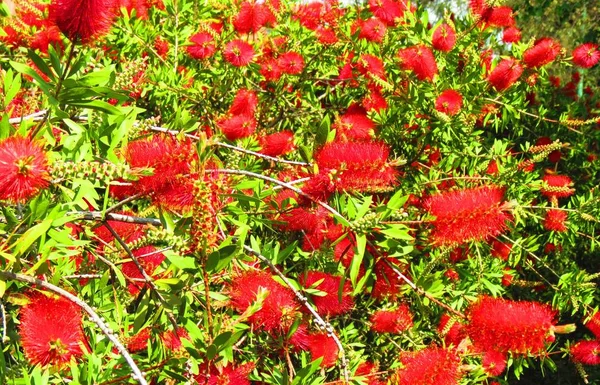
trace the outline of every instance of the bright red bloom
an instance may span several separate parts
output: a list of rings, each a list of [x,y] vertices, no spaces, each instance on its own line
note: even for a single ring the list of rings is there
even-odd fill
[[[233,278],[229,286],[229,293],[231,306],[240,313],[243,313],[258,300],[261,304],[260,309],[250,316],[248,320],[255,328],[267,331],[282,330],[287,330],[294,320],[298,311],[299,307],[296,301],[294,293],[289,289],[281,285],[277,282],[268,274],[261,271],[249,270]]]
[[[560,43],[550,38],[543,38],[536,41],[535,45],[524,52],[523,57],[523,61],[528,67],[532,67],[534,68],[543,66],[550,63],[555,60],[561,49]]]
[[[215,367],[214,365],[210,365],[207,372],[207,364],[200,364],[200,374],[193,376],[198,385],[250,385],[251,383],[248,378],[249,375],[255,367],[254,363],[250,362],[236,367],[230,365],[220,368]]]
[[[371,140],[375,133],[375,123],[367,117],[366,111],[362,107],[355,108],[350,107],[347,112],[336,120],[331,128],[336,130],[336,140],[341,142],[354,141],[364,141]]]
[[[371,42],[379,43],[383,42],[383,40],[387,31],[386,25],[379,19],[375,17],[373,17],[366,20],[361,23],[362,24],[360,29],[359,38],[364,39]]]
[[[500,6],[498,7],[489,8],[484,11],[483,19],[488,25],[496,27],[509,27],[515,24],[513,12],[512,8],[508,6]]]
[[[600,365],[600,341],[596,340],[590,341],[584,340],[578,342],[570,347],[570,351],[571,357],[574,362],[583,364],[588,365]]]
[[[507,364],[507,357],[505,353],[494,351],[488,351],[484,353],[482,363],[485,372],[490,376],[498,376],[503,373],[506,368]]]
[[[503,204],[503,198],[504,192],[502,188],[492,185],[445,192],[430,197],[425,200],[424,206],[429,213],[436,217],[432,222],[433,228],[431,234],[431,241],[435,246],[461,244],[466,242],[483,240],[499,234],[507,230],[506,222],[510,219],[510,215],[506,213]]]
[[[376,87],[368,87],[368,92],[365,96],[362,101],[362,106],[368,111],[373,111],[378,112],[389,107],[386,100],[381,93]]]
[[[216,45],[214,41],[213,37],[210,33],[206,32],[198,32],[190,37],[190,41],[194,45],[187,46],[186,49],[188,53],[192,58],[201,60],[213,56],[216,51]]]
[[[128,351],[132,353],[146,350],[151,336],[151,330],[148,326],[138,331],[139,332],[134,335],[126,339],[126,347]]]
[[[114,16],[115,0],[53,0],[50,6],[49,19],[72,41],[79,41],[83,43],[87,43],[96,38],[106,33],[110,30]]]
[[[313,295],[312,300],[318,312],[331,317],[341,315],[350,311],[354,305],[352,294],[352,289],[349,281],[345,280],[342,290],[340,302],[339,292],[341,281],[341,277],[328,274],[323,272],[315,271],[310,271],[304,276],[300,277],[300,282],[304,287],[319,290],[325,294]]]
[[[260,137],[259,140],[261,147],[260,153],[270,156],[276,157],[287,154],[292,151],[293,151],[295,147],[294,142],[294,132],[287,130],[275,133]]]
[[[593,315],[587,323],[585,323],[585,326],[593,333],[596,338],[600,339],[600,312],[597,312],[593,314]]]
[[[363,54],[358,58],[357,65],[357,69],[364,75],[370,78],[375,77],[379,79],[386,80],[385,70],[383,61],[378,57],[373,55],[367,54]]]
[[[394,1],[396,0],[369,0],[369,9],[373,14],[376,17],[386,24],[388,26],[395,26],[397,19],[400,19],[408,9],[404,0]]]
[[[537,354],[542,352],[555,324],[555,318],[556,312],[549,306],[541,303],[529,301],[514,301],[483,296],[468,309],[468,318],[467,333],[478,351],[485,352],[494,350],[502,353],[525,354],[529,353]]]
[[[563,232],[567,230],[565,223],[568,215],[566,211],[554,208],[547,211],[543,223],[544,228],[549,231]]]
[[[244,89],[238,90],[230,107],[228,111],[230,115],[237,115],[254,116],[257,110],[258,104],[258,98],[255,92],[250,90]]]
[[[74,303],[63,297],[57,298],[48,296],[40,292],[36,292],[27,296],[30,302],[21,309],[20,314],[19,334],[25,355],[32,365],[39,364],[43,366],[50,365],[58,367],[66,366],[72,359],[81,357],[85,352],[81,349],[87,346],[87,342],[83,329],[81,309]]]
[[[440,112],[444,113],[450,116],[454,116],[461,110],[463,101],[462,95],[457,91],[450,89],[444,91],[440,94],[436,100],[435,105],[436,110]]]
[[[440,337],[444,338],[445,346],[451,346],[457,347],[467,337],[465,327],[463,324],[456,319],[446,314],[443,314],[438,325],[437,331]]]
[[[275,20],[273,15],[267,6],[263,3],[244,1],[241,5],[239,13],[235,17],[233,23],[235,30],[239,33],[255,33],[268,24],[274,22]]]
[[[49,185],[49,178],[48,163],[46,155],[41,145],[32,141],[28,138],[15,136],[0,140],[0,201],[7,201],[16,203],[25,201],[33,197]]]
[[[175,352],[183,349],[182,341],[180,340],[185,339],[189,340],[190,338],[187,330],[179,326],[176,331],[170,330],[163,333],[160,337],[166,349]]]
[[[282,72],[288,74],[293,75],[297,75],[302,73],[305,64],[302,55],[296,52],[286,52],[278,57],[277,63]]]
[[[389,297],[393,298],[399,294],[402,287],[405,283],[388,263],[391,263],[394,268],[406,276],[408,274],[406,266],[401,266],[394,258],[384,257],[377,260],[375,264],[374,269],[376,280],[371,293],[371,296],[378,299],[389,298]]]
[[[225,47],[223,51],[223,55],[226,61],[233,65],[237,67],[242,67],[247,65],[251,63],[254,57],[255,52],[252,46],[248,43],[244,41],[239,39],[234,40],[229,42]]]
[[[598,50],[598,45],[593,43],[585,43],[580,45],[573,50],[573,63],[578,66],[584,68],[590,68],[597,64],[600,60],[600,50]]]
[[[505,59],[498,63],[497,65],[489,75],[487,79],[491,86],[492,86],[499,91],[504,91],[514,84],[519,78],[523,72],[523,67],[516,60],[511,58],[512,59]]]
[[[512,245],[501,242],[495,239],[491,241],[491,255],[494,257],[499,258],[505,261],[507,261],[509,256],[512,249]]]
[[[321,363],[321,367],[325,368],[334,366],[337,360],[339,349],[337,345],[333,339],[325,333],[317,333],[309,335],[309,344],[308,348],[311,354],[313,361],[320,357],[324,357]]]
[[[419,80],[424,80],[433,81],[433,79],[438,72],[438,70],[435,58],[430,48],[424,45],[415,46],[401,49],[398,53],[402,69],[413,71]]]
[[[145,246],[132,251],[133,255],[138,259],[138,261],[148,276],[152,277],[156,268],[162,263],[166,257],[162,252],[157,252],[157,249],[153,246]],[[137,295],[147,284],[143,281],[144,277],[142,273],[133,261],[129,261],[121,264],[121,270],[124,275],[129,278],[138,279],[128,284],[128,290],[131,295]]]
[[[144,20],[148,19],[148,3],[144,0],[116,0],[119,6],[126,9],[127,13],[131,18],[134,10],[137,18]]]
[[[165,59],[167,56],[169,49],[169,44],[167,40],[163,39],[159,36],[158,35],[155,39],[154,44],[154,48],[156,52],[161,58]]]
[[[32,39],[29,44],[30,48],[34,49],[38,49],[42,52],[47,54],[49,46],[51,45],[60,49],[63,49],[62,37],[58,28],[54,26],[50,26],[50,27],[37,31]]]
[[[503,30],[503,36],[502,38],[503,42],[508,43],[515,43],[520,41],[521,39],[521,30],[516,27],[512,26],[508,27]]]
[[[573,188],[570,187],[573,185],[571,178],[565,175],[561,175],[547,174],[542,179],[542,184],[541,191],[543,195],[549,198],[563,198],[571,196],[575,192]]]
[[[396,310],[381,310],[374,313],[370,318],[371,326],[371,330],[381,333],[391,333],[398,334],[409,329],[413,326],[413,315],[408,306],[402,303]]]
[[[437,27],[432,36],[432,44],[435,49],[444,52],[450,52],[453,48],[456,43],[456,34],[453,28],[445,23]]]
[[[325,45],[335,44],[339,40],[336,34],[332,29],[320,26],[315,30],[315,34],[316,34],[319,41],[321,43]]]
[[[251,135],[255,132],[257,124],[256,120],[252,116],[244,115],[236,115],[229,118],[224,118],[218,121],[217,125],[223,134],[228,140],[233,141],[240,139],[245,138]]]
[[[404,366],[395,373],[393,383],[400,385],[456,385],[462,376],[460,369],[460,358],[455,351],[445,349],[435,346],[431,346],[422,350],[410,353],[402,353],[400,360]]]
[[[280,79],[282,75],[282,70],[278,64],[278,60],[274,59],[269,59],[262,61],[260,71],[259,69],[260,74],[264,77],[266,81],[276,81]]]

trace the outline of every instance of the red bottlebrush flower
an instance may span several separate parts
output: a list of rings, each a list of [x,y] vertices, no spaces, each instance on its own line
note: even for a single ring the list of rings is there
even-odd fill
[[[460,364],[460,359],[455,351],[445,349],[435,346],[431,346],[422,350],[411,353],[405,353],[401,355],[400,360],[404,366],[395,373],[392,382],[399,385],[457,385],[461,377]]]
[[[391,258],[385,257],[380,259],[375,263],[374,270],[376,276],[376,280],[371,293],[371,296],[378,299],[388,298],[392,298],[398,295],[402,287],[405,283],[388,263],[389,262],[393,265],[395,265],[395,269],[399,271],[406,276],[408,274],[406,266],[399,266],[397,261]]]
[[[462,95],[458,92],[450,89],[443,91],[436,100],[435,105],[436,110],[440,112],[444,113],[450,116],[454,116],[461,110],[463,101]]]
[[[254,116],[257,110],[258,104],[258,98],[255,92],[250,90],[244,89],[238,90],[230,107],[228,111],[230,115],[237,115]]]
[[[235,39],[227,44],[223,51],[223,55],[226,61],[233,65],[237,67],[242,67],[247,65],[251,63],[254,57],[255,52],[252,46],[248,43],[244,41],[239,39]]]
[[[428,212],[437,218],[432,222],[433,228],[431,234],[432,243],[437,246],[446,245],[455,245],[471,241],[477,241],[486,239],[504,232],[507,228],[506,223],[511,217],[504,211],[503,198],[503,189],[496,186],[482,186],[482,187],[444,192],[425,199],[424,206]]]
[[[540,354],[545,348],[545,342],[552,333],[555,323],[554,319],[556,314],[549,306],[538,302],[522,301],[514,301],[484,296],[468,308],[468,315],[469,323],[467,327],[467,332],[475,348],[480,352],[494,351],[517,354]]]
[[[244,1],[241,5],[239,13],[235,17],[233,23],[235,30],[239,33],[257,33],[261,28],[274,21],[274,17],[268,7],[263,3]]]
[[[165,59],[167,56],[169,49],[169,44],[167,40],[163,39],[159,36],[158,35],[155,39],[154,44],[154,48],[156,52],[161,58]]]
[[[255,132],[257,124],[256,120],[252,116],[244,115],[236,115],[229,118],[225,118],[218,121],[217,125],[223,134],[228,140],[233,141],[240,139],[245,138],[251,135]]]
[[[585,325],[594,335],[596,338],[600,339],[600,312],[596,312]]]
[[[575,191],[571,186],[573,185],[571,178],[565,175],[559,175],[547,174],[542,178],[542,182],[541,193],[545,196],[549,198],[563,198],[571,196]]]
[[[505,353],[494,351],[488,351],[483,354],[482,365],[485,372],[490,376],[498,376],[503,373],[506,368],[507,364],[507,358]]]
[[[588,365],[600,365],[600,341],[596,340],[590,341],[583,340],[578,342],[574,345],[570,347],[570,351],[571,357],[574,362],[583,364]]]
[[[379,112],[384,109],[388,107],[387,101],[386,100],[378,89],[374,87],[369,87],[368,93],[365,96],[362,101],[362,106],[368,111],[372,111]]]
[[[325,145],[315,156],[320,172],[332,175],[336,191],[345,191],[368,192],[386,191],[392,188],[397,182],[396,180],[398,173],[388,161],[389,147],[383,143],[373,142],[360,142],[338,143],[333,142]]]
[[[323,357],[321,364],[321,367],[325,368],[334,366],[337,360],[339,349],[337,345],[333,339],[325,333],[317,333],[309,335],[309,343],[308,348],[311,354],[313,361],[318,358]]]
[[[432,44],[434,49],[444,52],[450,52],[453,48],[456,42],[456,34],[453,28],[449,24],[444,23],[439,26],[434,32],[432,36]]]
[[[148,19],[148,3],[144,0],[116,0],[119,7],[126,9],[127,13],[130,17],[132,16],[134,11],[137,18],[144,20]]]
[[[33,197],[49,185],[49,178],[48,163],[46,155],[40,144],[33,142],[28,138],[15,136],[0,140],[0,201],[8,201],[14,203],[23,202]]]
[[[60,32],[58,28],[54,26],[50,26],[41,30],[36,33],[32,39],[29,44],[30,48],[39,50],[47,55],[49,46],[51,45],[59,49],[63,49],[62,38]]]
[[[151,336],[151,329],[147,327],[143,328],[144,329],[139,330],[137,334],[126,339],[126,347],[129,352],[133,353],[142,351],[146,350]]]
[[[304,287],[318,290],[326,294],[313,295],[312,300],[319,313],[329,316],[336,316],[341,315],[350,311],[354,305],[352,297],[352,289],[349,281],[345,280],[342,291],[341,302],[339,296],[339,292],[341,281],[341,277],[317,271],[311,271],[300,278],[300,282]]]
[[[280,68],[276,59],[268,59],[261,62],[261,67],[259,71],[261,75],[265,78],[266,81],[276,81],[280,79],[282,75],[282,69]]]
[[[383,80],[386,80],[386,76],[383,61],[379,58],[373,55],[367,54],[362,54],[358,59],[357,64],[357,68],[362,74],[371,78],[375,78]]]
[[[108,32],[111,27],[114,14],[115,0],[53,0],[50,6],[49,19],[72,41],[79,41],[83,43],[88,43],[93,39]]]
[[[558,209],[549,209],[546,213],[543,223],[544,228],[549,231],[563,232],[567,230],[565,223],[568,215],[566,211]]]
[[[132,251],[133,255],[138,259],[138,261],[148,276],[153,276],[156,269],[164,260],[166,258],[163,253],[157,251],[154,246],[146,246]],[[121,266],[121,270],[124,275],[129,278],[137,279],[138,281],[133,281],[128,284],[128,290],[131,295],[137,295],[147,284],[143,281],[139,281],[145,279],[142,273],[138,268],[134,261],[130,261],[122,264]]]
[[[504,29],[502,38],[503,42],[508,43],[515,43],[520,41],[521,39],[521,30],[513,26],[511,26]]]
[[[288,74],[293,75],[297,75],[302,73],[305,64],[302,55],[296,52],[286,52],[278,57],[277,63],[282,72]]]
[[[600,60],[600,51],[597,44],[589,43],[585,43],[580,45],[573,50],[573,63],[578,66],[584,68],[590,68],[597,64]]]
[[[190,40],[193,44],[187,47],[186,49],[188,53],[192,58],[200,60],[208,58],[214,55],[216,51],[216,45],[214,41],[213,37],[210,33],[206,32],[198,32],[190,37]]]
[[[398,1],[390,0],[369,0],[369,9],[373,14],[376,17],[386,24],[388,26],[395,26],[397,19],[401,19],[407,9],[406,3],[402,0]]]
[[[512,59],[505,59],[500,62],[489,75],[487,79],[491,86],[492,86],[499,91],[503,91],[507,89],[513,85],[519,78],[523,72],[523,67],[516,60],[511,58]]]
[[[495,239],[491,241],[491,255],[494,257],[507,261],[509,256],[512,249],[512,245],[501,242]]]
[[[555,60],[561,49],[560,43],[550,38],[542,38],[536,42],[534,46],[525,51],[523,55],[523,61],[528,67],[532,67],[534,68],[543,66],[550,63]]]
[[[166,349],[175,352],[183,349],[182,339],[190,339],[189,335],[186,329],[182,328],[183,327],[178,327],[176,331],[171,330],[163,333],[160,337]]]
[[[374,313],[370,318],[371,326],[371,330],[380,333],[389,333],[398,334],[409,329],[413,326],[413,315],[408,306],[402,303],[396,310],[381,310]]]
[[[487,23],[488,25],[496,27],[509,27],[514,25],[515,23],[513,15],[513,9],[508,6],[501,6],[497,7],[489,8],[484,11],[483,17],[483,21]]]
[[[256,328],[267,331],[282,330],[287,330],[294,320],[299,307],[295,299],[294,293],[289,289],[284,287],[274,280],[269,274],[259,271],[249,270],[234,278],[229,286],[229,294],[231,302],[231,306],[240,313],[243,313],[258,300],[261,305],[260,309],[250,316],[247,320]]]
[[[315,31],[315,32],[320,43],[325,45],[329,45],[337,43],[339,39],[338,38],[336,34],[332,29],[319,26]]]
[[[419,80],[424,80],[433,81],[433,79],[438,72],[438,70],[434,55],[429,47],[422,45],[400,49],[398,55],[401,62],[400,64],[403,69],[413,71]]]
[[[37,292],[27,296],[30,302],[21,309],[20,314],[19,334],[25,355],[32,365],[52,365],[60,368],[68,365],[72,358],[79,358],[84,354],[83,347],[87,347],[87,341],[83,329],[81,310],[77,305],[63,297],[57,298],[48,297],[42,293]]]
[[[466,333],[465,326],[460,322],[454,318],[446,314],[443,314],[438,325],[437,331],[439,335],[443,338],[446,346],[452,346],[457,347],[467,337]]]
[[[368,41],[378,43],[382,43],[384,38],[387,31],[386,25],[379,19],[375,17],[373,17],[366,20],[362,23],[359,35],[359,38],[364,39]]]
[[[294,132],[287,130],[281,132],[275,133],[260,137],[259,142],[261,146],[260,154],[261,153],[269,156],[276,157],[287,154],[292,151],[293,151],[295,147],[294,142]]]
[[[365,110],[359,107],[357,108],[349,108],[347,112],[336,120],[332,126],[332,128],[336,130],[336,140],[341,142],[356,141],[364,141],[371,140],[374,135],[375,124],[372,120],[368,118]]]
[[[194,376],[196,383],[200,385],[252,385],[248,378],[249,375],[255,367],[254,363],[250,362],[236,367],[229,365],[219,369],[212,364],[208,369],[206,364],[200,364],[200,373]]]

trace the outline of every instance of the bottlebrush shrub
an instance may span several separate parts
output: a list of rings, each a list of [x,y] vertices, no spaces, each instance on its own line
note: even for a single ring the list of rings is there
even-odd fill
[[[541,373],[561,384],[600,383],[598,367],[598,226],[600,222],[598,52],[597,42],[521,39],[538,34],[519,25],[519,10],[486,1],[469,1],[469,14],[429,13],[424,1],[369,0],[350,6],[341,1],[230,0],[207,2],[191,1],[17,0],[14,11],[0,5],[0,311],[3,354],[0,383],[161,384],[322,384],[326,383],[405,384],[492,384],[539,383]]]

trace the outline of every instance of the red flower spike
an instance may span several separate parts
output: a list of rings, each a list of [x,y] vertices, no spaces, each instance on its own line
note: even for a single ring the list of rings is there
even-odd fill
[[[255,92],[250,90],[244,89],[238,90],[230,107],[228,111],[230,115],[237,115],[254,116],[257,110],[258,102],[258,98]]]
[[[596,338],[600,339],[600,312],[597,312],[593,314],[593,315],[587,323],[585,323],[585,327],[593,333]]]
[[[295,149],[294,140],[294,132],[287,130],[281,132],[275,133],[260,137],[259,140],[261,147],[260,153],[264,154],[269,156],[276,157],[288,154]]]
[[[544,228],[549,231],[563,232],[567,230],[565,223],[568,215],[566,211],[557,209],[551,209],[546,212],[545,220],[544,218],[543,224]]]
[[[372,111],[379,112],[387,108],[388,106],[387,102],[379,90],[374,87],[367,87],[369,88],[368,92],[365,96],[362,101],[362,106],[368,111]]]
[[[181,340],[185,339],[189,340],[190,338],[187,330],[179,326],[176,331],[171,330],[163,333],[160,337],[166,349],[174,352],[179,351],[184,349]]]
[[[467,315],[469,320],[467,327],[467,332],[476,350],[483,352],[495,350],[502,353],[525,354],[541,354],[545,349],[545,344],[552,331],[555,324],[555,318],[556,312],[549,306],[538,302],[522,301],[513,301],[483,296],[469,307]]]
[[[521,30],[516,27],[512,26],[505,28],[503,31],[502,41],[506,43],[515,43],[520,41],[521,39]]]
[[[491,86],[499,91],[503,91],[511,87],[519,78],[523,72],[523,68],[516,60],[511,58],[512,59],[505,59],[500,62],[489,75],[487,79]]]
[[[284,73],[291,75],[297,75],[302,73],[305,64],[302,55],[296,52],[286,52],[279,56],[277,60],[277,64],[279,68]]]
[[[200,32],[191,36],[190,40],[193,44],[186,47],[187,52],[192,58],[200,60],[209,58],[213,56],[216,51],[216,45],[214,41],[213,37],[210,33],[206,32]]]
[[[534,46],[525,51],[523,55],[523,61],[528,67],[537,68],[548,64],[554,61],[561,49],[560,43],[550,38],[542,38],[536,42]]]
[[[256,365],[251,362],[236,367],[229,365],[219,369],[212,365],[210,365],[207,372],[207,364],[200,364],[200,373],[194,376],[196,383],[200,385],[252,385],[248,377]]]
[[[57,298],[51,298],[39,292],[28,295],[29,303],[21,309],[20,316],[19,334],[25,355],[31,364],[45,366],[50,365],[60,368],[68,365],[71,359],[79,358],[84,355],[83,347],[87,347],[87,341],[83,330],[81,310],[77,305],[63,297]]]
[[[512,244],[507,244],[495,239],[491,241],[491,255],[494,257],[507,261],[511,252],[512,248]]]
[[[22,137],[10,137],[0,141],[0,201],[6,201],[14,203],[24,202],[32,198],[49,185],[49,176],[48,163],[46,154],[40,144],[33,142],[28,138]]]
[[[436,246],[443,246],[456,245],[471,241],[480,241],[500,234],[507,229],[506,223],[511,217],[505,211],[503,200],[504,193],[502,188],[493,185],[445,192],[430,197],[425,200],[424,206],[429,213],[437,218],[432,221],[431,243]]]
[[[384,38],[387,31],[386,25],[379,19],[375,17],[372,17],[362,22],[361,29],[360,28],[359,38],[364,39],[371,42],[378,43],[382,43]]]
[[[576,191],[571,187],[573,184],[571,178],[565,175],[546,174],[542,179],[542,186],[540,190],[543,195],[551,199],[554,198],[565,198],[570,196]]]
[[[132,251],[133,255],[137,258],[140,264],[148,275],[152,277],[154,272],[166,257],[153,246],[145,246]],[[122,263],[121,270],[124,275],[129,278],[134,278],[139,280],[143,280],[144,276],[133,261]],[[147,283],[140,281],[133,281],[128,284],[128,290],[131,295],[137,295]]]
[[[398,271],[407,276],[407,267],[399,265],[398,262],[391,258],[383,257],[375,262],[374,271],[376,276],[376,280],[371,293],[371,296],[378,299],[389,298],[393,298],[400,294],[400,290],[405,283],[392,268],[387,262],[392,263]]]
[[[126,347],[129,352],[133,353],[142,351],[146,350],[151,336],[151,329],[147,327],[138,331],[138,333],[133,336],[129,337],[126,342]]]
[[[308,348],[310,352],[313,361],[318,358],[323,357],[321,364],[321,367],[326,368],[334,366],[337,360],[339,349],[333,338],[324,333],[309,334],[309,344]]]
[[[449,89],[444,91],[440,94],[436,100],[435,105],[436,110],[440,112],[444,113],[450,116],[454,116],[462,109],[463,100],[462,96],[459,92]]]
[[[371,330],[380,333],[389,333],[398,334],[409,329],[413,326],[413,315],[408,306],[402,303],[396,310],[381,310],[374,313],[370,318],[371,326]]]
[[[226,61],[233,65],[233,66],[240,67],[246,66],[252,62],[255,53],[253,47],[248,43],[244,41],[239,39],[235,39],[226,45],[223,51],[223,55]]]
[[[217,125],[225,137],[230,141],[234,141],[240,139],[245,138],[251,135],[255,132],[257,124],[256,120],[252,116],[244,115],[237,115],[232,117],[222,119],[217,121]]]
[[[422,45],[400,49],[398,54],[402,69],[413,71],[419,80],[433,81],[434,77],[438,72],[438,70],[434,55],[429,47]]]
[[[239,12],[235,17],[233,24],[237,33],[256,33],[265,26],[275,21],[274,16],[266,5],[267,4],[247,1],[244,1],[241,5]]]
[[[368,118],[365,110],[361,108],[350,109],[336,120],[331,128],[336,130],[336,140],[341,142],[356,141],[366,141],[371,140],[375,132],[375,124],[372,120]]]
[[[508,6],[500,6],[498,7],[489,8],[484,11],[483,17],[483,21],[487,23],[488,25],[496,27],[509,27],[515,24],[513,12],[512,8]]]
[[[357,69],[364,75],[370,78],[374,77],[382,80],[386,80],[386,75],[383,61],[378,57],[373,55],[367,54],[363,54],[358,58],[357,63]]]
[[[116,0],[120,7],[126,9],[128,15],[132,18],[134,10],[137,18],[143,20],[148,20],[148,3],[144,0]]]
[[[583,340],[585,341],[580,341],[570,347],[571,358],[574,362],[583,364],[588,365],[600,365],[600,341],[596,340],[590,341]]]
[[[507,357],[505,353],[494,351],[488,351],[484,353],[482,363],[485,372],[490,376],[498,376],[503,373],[506,368],[507,364]]]
[[[49,19],[72,41],[79,41],[83,43],[87,43],[96,38],[106,33],[110,30],[116,4],[114,0],[53,0],[50,6]]]
[[[438,26],[434,32],[432,38],[432,44],[435,49],[444,52],[449,52],[453,49],[456,42],[456,34],[453,28],[445,23]]]
[[[395,373],[393,383],[400,385],[456,385],[462,376],[460,369],[460,358],[455,351],[449,350],[434,346],[431,346],[422,350],[411,353],[405,353],[401,355],[400,360],[404,366]]]
[[[598,50],[598,45],[593,43],[585,43],[580,45],[573,50],[573,63],[578,66],[582,68],[590,68],[597,64],[600,60],[600,50]]]
[[[332,317],[341,315],[348,312],[353,308],[354,304],[352,297],[352,289],[349,280],[345,280],[342,291],[341,302],[339,296],[339,292],[341,281],[341,277],[317,271],[311,271],[300,278],[300,283],[306,288],[310,288],[318,290],[325,293],[325,295],[316,295],[312,296],[312,300],[319,313]],[[321,281],[318,285],[314,284]]]
[[[466,338],[466,331],[464,325],[454,318],[446,314],[443,314],[438,325],[437,331],[440,336],[444,338],[444,342],[446,346],[451,346],[458,347],[462,341]]]
[[[392,26],[396,25],[398,19],[402,19],[404,12],[408,10],[405,0],[369,0],[369,9],[373,14],[377,18],[383,22],[388,26]]]

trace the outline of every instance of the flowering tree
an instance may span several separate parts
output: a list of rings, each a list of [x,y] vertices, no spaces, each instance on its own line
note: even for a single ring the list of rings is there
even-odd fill
[[[202,3],[188,0],[141,1],[55,0],[50,4],[18,0],[2,6],[0,161],[0,291],[1,342],[0,383],[167,384],[513,384],[546,374],[565,383],[599,381],[600,331],[597,236],[600,217],[598,92],[583,74],[598,70],[598,45],[583,41],[569,53],[551,36],[523,42],[511,7],[474,0],[465,18],[448,14],[433,22],[417,2],[378,0],[345,7],[334,0],[298,4],[276,0]]]

